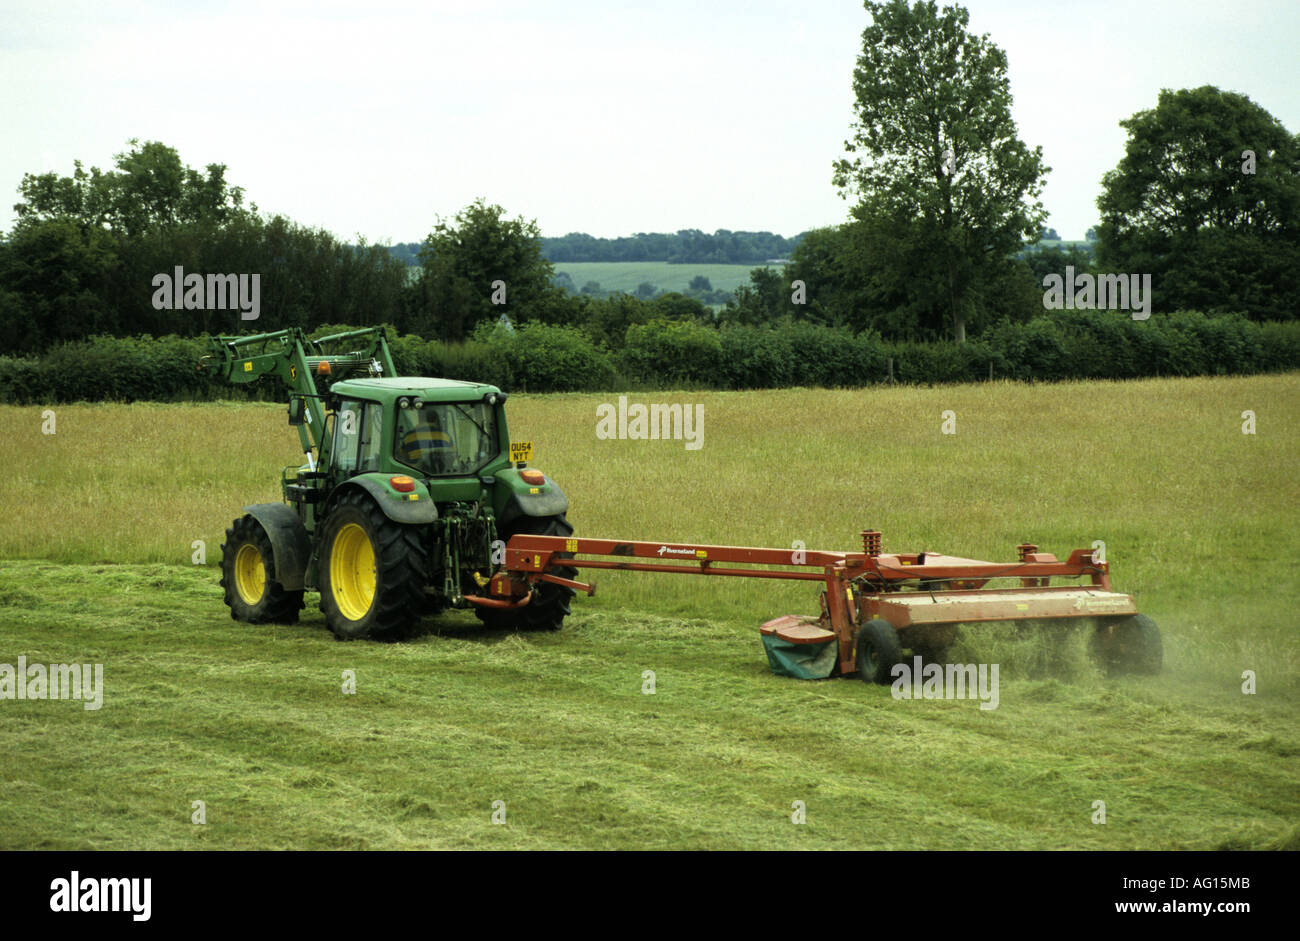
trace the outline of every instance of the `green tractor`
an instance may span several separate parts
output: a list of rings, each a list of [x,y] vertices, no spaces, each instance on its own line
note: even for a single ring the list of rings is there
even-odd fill
[[[557,630],[568,613],[573,589],[563,583],[577,571],[560,569],[523,599],[502,600],[483,594],[504,562],[505,544],[515,534],[570,536],[567,499],[555,481],[528,466],[532,443],[511,444],[505,412],[506,393],[491,385],[431,378],[397,377],[383,328],[350,331],[312,340],[297,328],[249,336],[212,338],[212,350],[200,365],[237,384],[274,374],[289,387],[288,424],[297,428],[307,463],[281,471],[282,503],[248,505],[227,531],[222,550],[222,588],[233,619],[250,623],[296,623],[306,591],[318,591],[327,625],[337,638],[403,639],[411,635],[421,617],[452,608],[472,608],[487,625],[508,629]]]

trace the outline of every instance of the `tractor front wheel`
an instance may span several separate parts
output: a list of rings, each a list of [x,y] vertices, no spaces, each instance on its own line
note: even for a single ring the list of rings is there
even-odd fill
[[[856,637],[856,660],[859,676],[864,682],[888,685],[893,682],[892,669],[901,659],[901,650],[897,630],[888,622],[882,619],[872,619],[861,625]]]
[[[226,532],[226,540],[222,545],[222,575],[220,583],[224,590],[224,600],[230,609],[232,618],[246,623],[297,623],[299,611],[304,607],[302,590],[286,591],[276,579],[273,549],[263,526],[252,515],[246,515],[233,522]]]
[[[425,607],[424,589],[429,571],[428,554],[417,528],[397,523],[388,518],[369,495],[359,490],[342,495],[324,522],[319,557],[320,606],[330,630],[340,639],[400,640],[408,637]]]

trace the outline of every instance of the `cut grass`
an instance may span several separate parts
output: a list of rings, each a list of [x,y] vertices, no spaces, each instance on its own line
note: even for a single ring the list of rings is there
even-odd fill
[[[1102,680],[1094,675],[1002,680],[999,709],[981,712],[975,702],[895,701],[887,689],[847,680],[800,684],[768,673],[752,623],[581,609],[558,635],[485,633],[472,618],[443,619],[416,641],[399,645],[333,642],[314,609],[297,626],[249,627],[230,622],[205,572],[168,566],[73,566],[24,561],[3,567],[5,651],[23,651],[31,662],[103,662],[104,707],[96,713],[72,702],[1,702],[0,845],[6,848],[924,848],[1181,848],[1262,847],[1295,842],[1297,754],[1294,685],[1242,697],[1235,676],[1169,673],[1153,679]],[[40,584],[45,601],[34,610],[13,589]],[[194,800],[206,802],[207,825],[190,823]],[[1106,801],[1107,825],[1090,823],[1095,800]],[[790,823],[795,800],[806,803],[807,825]],[[341,692],[344,670],[355,671],[357,693]],[[656,694],[642,694],[644,670],[655,671]],[[505,802],[506,826],[490,823],[497,800]]]
[[[705,448],[687,452],[681,442],[596,440],[594,395],[512,396],[511,427],[569,494],[580,534],[850,550],[863,527],[883,529],[886,550],[926,549],[1003,560],[1024,540],[1060,554],[1105,539],[1117,589],[1134,593],[1165,634],[1166,671],[1156,678],[1104,679],[1088,658],[1082,632],[1057,639],[994,625],[963,632],[951,660],[1002,663],[999,709],[979,711],[976,701],[901,701],[855,680],[803,683],[770,675],[754,628],[769,616],[815,610],[811,586],[609,572],[557,635],[493,634],[465,614],[426,622],[429,632],[407,645],[333,642],[313,602],[298,626],[252,627],[231,622],[215,582],[221,532],[244,503],[278,499],[277,468],[299,460],[281,405],[60,406],[56,436],[41,435],[41,409],[0,408],[10,467],[0,486],[0,663],[104,663],[105,706],[96,713],[70,702],[0,700],[0,848],[803,848],[1295,848],[1300,817],[1297,642],[1296,436],[1300,375],[1035,386],[1004,384],[926,389],[644,394],[638,401],[703,403]],[[205,540],[209,566],[190,566],[194,539]],[[1256,411],[1258,435],[1241,435],[1242,410]],[[957,435],[939,433],[944,409],[957,412]],[[206,801],[208,824],[191,825],[192,801]],[[505,800],[507,825],[491,825],[492,801]],[[1257,673],[1258,693],[1242,695],[1242,671]],[[794,800],[806,802],[807,825],[790,823]],[[357,694],[341,693],[343,670],[356,671]],[[1107,824],[1092,824],[1095,800],[1106,801]],[[645,670],[655,671],[656,694],[641,693]]]

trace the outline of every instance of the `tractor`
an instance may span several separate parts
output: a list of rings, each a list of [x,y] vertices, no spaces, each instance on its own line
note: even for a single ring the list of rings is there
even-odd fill
[[[471,609],[488,626],[520,630],[558,630],[569,611],[572,570],[556,565],[549,579],[533,583],[523,597],[495,598],[484,595],[513,535],[570,536],[567,498],[556,482],[529,466],[532,442],[511,443],[505,409],[508,394],[493,385],[432,378],[398,377],[383,328],[353,330],[312,340],[296,327],[258,335],[214,337],[200,366],[233,383],[250,383],[270,374],[289,387],[288,424],[297,428],[306,463],[281,470],[282,502],[248,505],[229,528],[222,546],[221,584],[232,618],[246,623],[296,623],[306,591],[317,591],[328,629],[339,639],[399,640],[411,636],[420,617],[452,608]]]

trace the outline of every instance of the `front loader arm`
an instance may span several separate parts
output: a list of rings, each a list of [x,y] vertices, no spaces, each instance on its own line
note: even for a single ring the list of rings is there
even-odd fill
[[[319,451],[327,444],[324,403],[315,381],[318,376],[333,382],[359,370],[372,374],[394,376],[396,372],[383,328],[363,328],[311,340],[298,328],[245,336],[210,337],[211,351],[200,363],[200,370],[209,369],[227,381],[236,384],[253,382],[267,375],[277,376],[290,390],[290,397],[300,396],[305,404],[305,422],[296,426],[304,452]],[[362,347],[344,352],[332,351],[337,344],[347,340],[366,340]]]
[[[200,364],[228,382],[235,384],[251,383],[267,375],[277,376],[294,394],[303,396],[306,407],[306,422],[297,428],[304,453],[321,448],[325,432],[325,414],[306,351],[307,340],[300,330],[291,328],[278,332],[236,337],[223,336],[210,338],[212,351]]]

